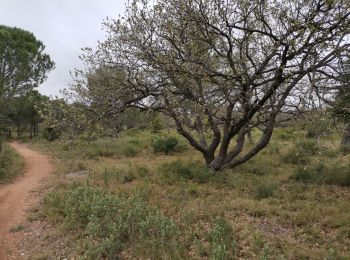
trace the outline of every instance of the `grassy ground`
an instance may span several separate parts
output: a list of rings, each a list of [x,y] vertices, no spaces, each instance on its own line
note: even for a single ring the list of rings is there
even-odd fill
[[[10,182],[18,175],[23,173],[24,163],[24,162],[23,158],[12,149],[9,145],[5,144],[3,144],[3,149],[1,153],[0,151],[0,184],[2,184]]]
[[[47,143],[43,141],[32,144],[52,152],[58,157],[54,184],[55,188],[44,200],[38,215],[56,224],[58,234],[65,237],[73,255],[93,259],[103,258],[116,259],[116,255],[122,258],[151,259],[338,259],[350,259],[350,174],[349,157],[342,154],[337,148],[338,138],[323,139],[319,147],[312,138],[305,138],[303,133],[287,129],[277,129],[269,146],[255,158],[244,165],[215,174],[205,168],[200,155],[192,149],[179,137],[173,134],[179,143],[169,150],[160,148],[168,146],[161,144],[167,134],[154,134],[147,132],[125,132],[117,139],[100,139],[91,144],[79,143],[72,145],[66,142]]]

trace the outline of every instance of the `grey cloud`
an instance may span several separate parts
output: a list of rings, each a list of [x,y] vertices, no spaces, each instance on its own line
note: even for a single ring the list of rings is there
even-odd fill
[[[81,48],[96,46],[98,40],[104,39],[104,33],[101,29],[102,27],[101,22],[107,17],[116,17],[123,12],[126,0],[0,0],[0,24],[19,27],[30,31],[46,45],[46,51],[56,63],[56,69],[48,75],[48,80],[41,85],[39,89],[43,94],[50,95],[57,95],[60,89],[66,88],[72,80],[69,72],[82,66],[78,57],[81,53]]]

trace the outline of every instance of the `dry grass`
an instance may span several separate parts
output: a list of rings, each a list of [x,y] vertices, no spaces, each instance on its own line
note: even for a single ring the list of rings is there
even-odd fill
[[[65,190],[73,182],[91,186],[98,186],[119,197],[137,197],[175,222],[180,231],[179,245],[185,252],[182,258],[197,259],[209,258],[220,259],[240,258],[245,259],[350,259],[350,188],[338,185],[331,185],[316,183],[305,183],[292,179],[299,167],[304,167],[322,162],[326,165],[346,165],[350,157],[341,154],[329,140],[322,140],[322,146],[315,153],[308,155],[303,164],[286,162],[285,157],[293,151],[295,142],[304,140],[302,133],[290,130],[277,129],[272,141],[265,151],[249,162],[235,169],[218,173],[204,181],[199,181],[195,178],[185,179],[182,174],[188,160],[194,165],[203,163],[200,154],[189,148],[179,153],[174,153],[170,155],[154,154],[150,146],[152,134],[147,132],[127,134],[115,140],[101,140],[93,145],[79,145],[69,148],[61,143],[37,143],[33,145],[50,150],[58,157],[55,184],[58,190]],[[176,171],[171,169],[164,173],[164,164],[175,160],[183,161],[183,167]],[[221,226],[216,227],[218,219],[223,219],[228,223],[231,233],[226,236],[220,235]],[[119,148],[109,154],[95,153],[94,149],[101,151],[101,144]],[[128,146],[131,142],[137,152],[132,154],[123,154],[121,145]],[[61,222],[53,212],[45,214],[52,221]],[[120,253],[123,258],[133,257],[134,253],[127,250]],[[227,238],[232,240],[232,245],[225,245]],[[78,172],[76,177],[69,177],[72,172]],[[211,234],[218,234],[216,241]]]
[[[15,177],[21,174],[23,174],[24,166],[24,161],[22,157],[14,150],[8,145],[7,144],[3,144],[3,149],[1,153],[0,151],[0,184],[7,183],[13,181]]]

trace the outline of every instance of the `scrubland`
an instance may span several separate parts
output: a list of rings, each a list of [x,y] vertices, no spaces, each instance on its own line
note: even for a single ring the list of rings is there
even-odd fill
[[[66,255],[87,259],[277,259],[350,259],[350,172],[349,155],[344,155],[339,149],[339,136],[335,135],[322,138],[318,144],[315,138],[309,137],[302,131],[291,128],[277,128],[268,147],[253,159],[238,167],[215,173],[206,168],[200,154],[187,145],[186,141],[174,132],[153,133],[149,131],[125,130],[116,138],[102,138],[92,141],[60,141],[49,142],[42,140],[33,141],[30,145],[55,156],[56,171],[51,181],[52,187],[43,200],[40,207],[31,217],[35,219],[44,219],[54,225],[56,231],[44,238],[48,240],[64,236],[67,249]],[[55,249],[48,247],[46,257],[54,253]]]

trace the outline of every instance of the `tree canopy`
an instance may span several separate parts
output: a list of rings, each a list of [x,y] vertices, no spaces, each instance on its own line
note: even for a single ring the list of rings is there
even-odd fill
[[[48,72],[54,68],[54,64],[49,55],[44,52],[45,47],[43,43],[37,39],[32,33],[19,28],[0,25],[0,128],[5,129],[8,136],[11,135],[11,124],[15,123],[17,127],[18,136],[21,132],[21,125],[30,123],[30,136],[38,134],[38,125],[41,119],[38,113],[37,102],[47,98],[42,96],[36,91],[33,90],[46,79]],[[0,152],[1,150],[1,141],[0,143]]]
[[[99,44],[96,50],[88,49],[82,57],[86,63],[87,71],[78,71],[76,84],[72,89],[77,101],[85,103],[101,117],[113,115],[131,107],[144,110],[151,109],[165,114],[174,120],[178,132],[186,138],[193,147],[202,153],[208,166],[215,170],[236,166],[249,160],[268,144],[272,134],[276,118],[279,113],[294,108],[296,100],[305,96],[305,92],[316,84],[333,85],[339,80],[339,61],[342,55],[349,51],[350,15],[349,2],[344,0],[335,1],[327,0],[292,0],[288,2],[273,0],[262,1],[234,0],[176,0],[172,1],[160,0],[153,1],[135,0],[130,3],[124,16],[117,19],[109,19],[105,24],[107,31],[107,39]],[[260,135],[258,142],[253,147],[245,145],[246,134],[253,128],[259,129]],[[94,75],[93,83],[90,75]]]
[[[21,136],[23,128],[27,128],[31,138],[38,135],[39,125],[42,121],[41,112],[49,101],[48,97],[40,94],[37,90],[32,90],[27,92],[23,95],[13,97],[7,104],[6,115],[9,120],[8,126],[15,125],[17,129],[17,136]]]
[[[0,98],[7,99],[15,95],[38,86],[41,83],[45,80],[48,72],[54,68],[54,63],[50,58],[48,54],[44,53],[45,46],[41,41],[37,40],[33,34],[20,28],[11,27],[0,25]]]
[[[342,82],[336,93],[334,108],[334,113],[338,118],[344,122],[349,123],[350,123],[350,60],[348,59],[342,64],[342,68],[343,72],[341,76]]]

